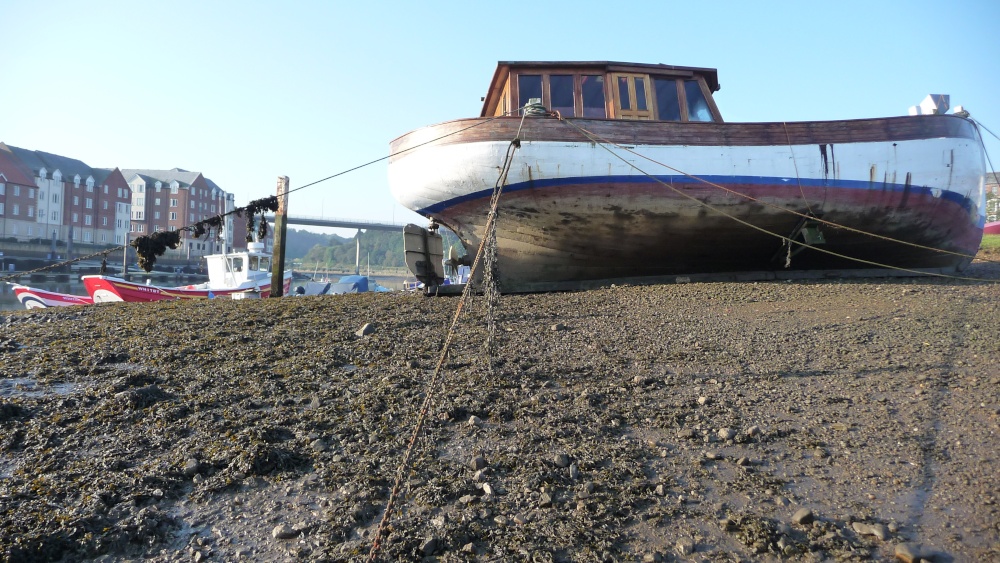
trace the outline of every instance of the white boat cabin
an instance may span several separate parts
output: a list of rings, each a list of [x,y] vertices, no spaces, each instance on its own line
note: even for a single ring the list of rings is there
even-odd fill
[[[264,244],[259,243],[248,243],[247,251],[210,255],[205,257],[207,264],[210,287],[236,287],[258,283],[270,283],[272,266],[272,255],[264,251]]]
[[[598,119],[643,120],[688,122],[723,122],[722,118],[712,96],[720,88],[716,69],[674,66],[658,64],[641,64],[610,62],[499,62],[480,116],[518,115],[517,110],[537,99],[547,110],[559,112],[560,116]]]

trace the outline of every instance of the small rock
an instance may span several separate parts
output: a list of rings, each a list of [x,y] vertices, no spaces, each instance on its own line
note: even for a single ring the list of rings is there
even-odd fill
[[[648,553],[643,556],[643,563],[660,563],[663,559],[661,554],[657,552]]]
[[[564,468],[569,466],[571,461],[569,455],[565,453],[556,454],[553,461],[557,467]]]
[[[804,525],[808,525],[812,523],[815,518],[813,513],[811,509],[805,508],[801,508],[793,515],[792,519],[794,523]]]
[[[871,525],[860,522],[854,522],[851,527],[860,535],[871,535],[883,541],[889,536],[888,528],[882,524],[871,524]]]
[[[566,329],[565,325],[561,323],[556,323],[552,325],[551,324],[550,329],[552,331],[562,331]]]
[[[319,452],[324,452],[328,449],[326,444],[322,440],[316,439],[311,443],[311,447],[314,451]]]
[[[551,495],[547,493],[543,493],[540,497],[539,502],[539,506],[542,508],[547,508],[551,507],[553,503],[553,499]]]
[[[580,472],[577,463],[572,463],[569,467],[569,474],[571,480],[577,480],[580,476]]]
[[[186,462],[183,470],[183,474],[188,477],[192,477],[200,472],[201,465],[197,459],[193,458],[189,458]]]
[[[286,539],[290,539],[298,536],[298,532],[290,526],[286,524],[281,524],[272,529],[272,536],[276,539],[282,540]]]
[[[690,429],[683,429],[677,432],[677,437],[681,439],[692,439],[696,436],[694,430]]]
[[[426,556],[432,555],[438,548],[438,542],[437,538],[429,537],[424,540],[420,547],[421,552]]]
[[[495,493],[494,488],[488,483],[484,483],[482,487],[482,489],[485,495],[494,495]]]
[[[462,495],[464,496],[460,497],[459,502],[463,504],[470,504],[475,501],[477,497],[473,495]]]
[[[470,461],[470,466],[473,470],[477,471],[483,469],[487,464],[485,459],[481,456],[476,456]]]
[[[691,539],[679,539],[676,545],[676,550],[680,555],[685,556],[692,554],[694,551],[694,543]]]
[[[500,526],[504,526],[508,524],[508,520],[505,516],[501,515],[499,515],[494,518],[494,523],[495,523]]]
[[[719,524],[721,529],[725,531],[729,531],[735,526],[735,522],[730,518],[726,517],[719,520]]]
[[[725,441],[733,439],[736,435],[735,431],[729,428],[723,428],[718,430],[718,436],[721,440]]]
[[[446,525],[447,521],[446,515],[442,514],[442,515],[435,517],[431,519],[431,524],[438,528],[442,528]]]
[[[709,399],[705,396],[701,396],[697,399],[697,403],[700,405],[704,405],[708,403]]]
[[[360,337],[366,336],[375,332],[375,327],[370,323],[365,323],[355,334]]]
[[[918,563],[921,558],[922,551],[919,545],[908,543],[903,543],[896,545],[894,552],[895,558],[905,563]]]
[[[667,488],[662,484],[660,484],[656,486],[655,491],[654,491],[657,496],[661,496],[662,497],[666,495],[668,491],[667,492]]]
[[[468,425],[473,427],[478,426],[482,423],[482,419],[481,419],[477,416],[474,415],[470,417],[468,421]]]
[[[736,462],[737,465],[742,467],[746,467],[750,465],[750,463],[749,459],[745,457],[740,457]]]
[[[761,433],[761,430],[759,426],[755,425],[749,427],[746,431],[746,435],[751,437],[757,435]]]
[[[518,525],[523,525],[527,523],[529,521],[527,516],[520,514],[518,514],[513,517],[513,522]]]
[[[475,549],[474,543],[469,543],[465,544],[461,549],[462,552],[465,553],[469,554],[474,553]]]
[[[717,460],[722,459],[722,455],[715,452],[710,451],[706,451],[704,454],[705,458],[709,460]]]

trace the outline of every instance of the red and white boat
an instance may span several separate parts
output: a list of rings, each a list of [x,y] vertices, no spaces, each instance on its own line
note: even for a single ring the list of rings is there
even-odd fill
[[[249,296],[269,297],[271,281],[272,255],[264,251],[263,243],[249,243],[246,251],[212,255],[206,256],[209,281],[205,283],[171,287],[166,287],[135,282],[116,277],[101,275],[87,275],[80,278],[95,303],[118,302],[147,302],[165,300],[225,297],[240,298]],[[292,276],[291,270],[285,270],[283,278],[283,296],[289,293]]]
[[[28,309],[93,304],[94,300],[89,296],[83,296],[54,292],[42,289],[25,286],[17,284],[12,284],[15,295],[21,304]]]

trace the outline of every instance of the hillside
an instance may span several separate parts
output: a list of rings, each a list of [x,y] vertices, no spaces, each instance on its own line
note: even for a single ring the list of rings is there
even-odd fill
[[[350,269],[354,267],[357,258],[357,246],[356,237],[345,238],[335,234],[321,234],[303,230],[289,229],[287,235],[286,258],[290,260],[300,260],[304,266],[326,269]],[[403,232],[367,231],[359,233],[360,241],[360,263],[369,264],[374,268],[394,268],[405,267],[403,252]],[[445,237],[445,251],[453,244],[462,247],[456,236],[448,230],[441,230]]]

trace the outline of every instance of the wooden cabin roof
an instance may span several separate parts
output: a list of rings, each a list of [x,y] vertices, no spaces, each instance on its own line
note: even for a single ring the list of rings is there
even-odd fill
[[[507,79],[512,70],[533,69],[563,69],[570,71],[590,70],[601,73],[618,72],[629,72],[681,76],[702,76],[712,93],[720,89],[717,73],[717,69],[711,68],[678,66],[661,64],[633,63],[610,61],[499,61],[488,91],[485,97],[481,115],[486,116],[492,100],[501,94]]]

